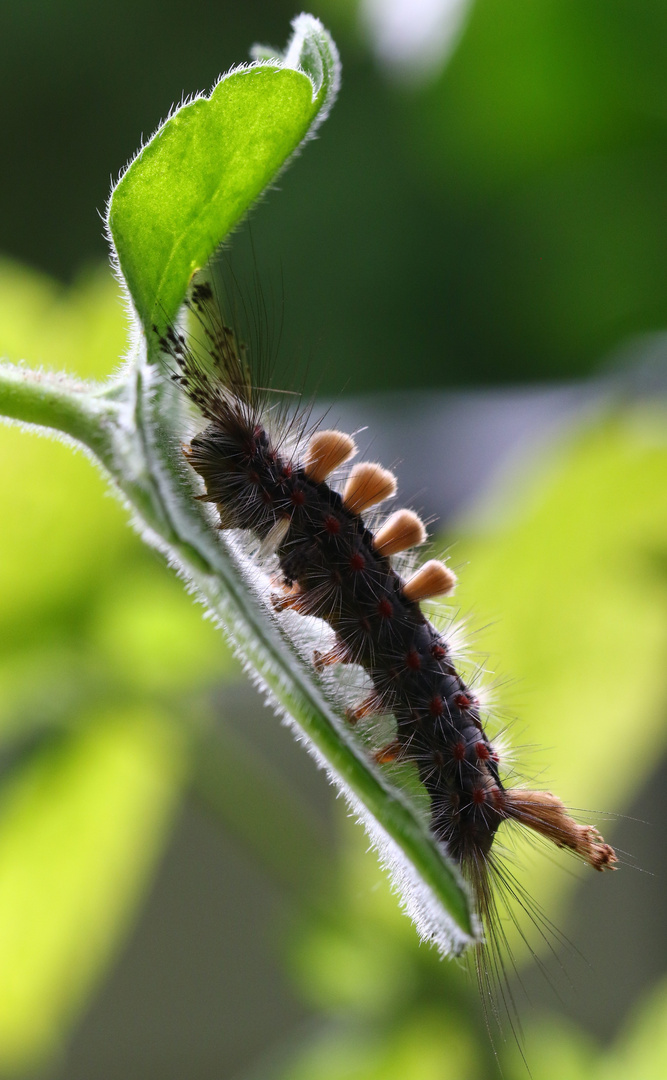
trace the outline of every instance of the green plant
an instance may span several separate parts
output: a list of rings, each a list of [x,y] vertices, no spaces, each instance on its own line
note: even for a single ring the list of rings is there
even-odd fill
[[[305,15],[295,19],[293,37],[284,56],[237,69],[222,79],[208,97],[200,96],[178,109],[143,147],[116,185],[109,202],[108,227],[119,276],[126,289],[131,323],[131,347],[123,367],[109,383],[97,384],[4,363],[0,369],[0,409],[6,418],[60,433],[91,454],[114,484],[144,539],[164,555],[227,631],[235,647],[280,714],[288,718],[344,792],[400,886],[402,900],[424,934],[436,940],[443,952],[462,949],[476,934],[466,890],[410,801],[386,779],[348,732],[309,668],[301,661],[291,642],[279,631],[247,581],[237,555],[214,533],[184,482],[178,442],[182,426],[182,402],[161,367],[153,328],[174,323],[195,269],[203,266],[331,108],[339,82],[339,61],[332,40],[317,20]]]
[[[3,615],[12,646],[1,669],[3,738],[21,762],[3,786],[0,826],[0,919],[9,932],[20,925],[33,950],[3,952],[14,1008],[0,1009],[0,1057],[25,1062],[28,1030],[37,1055],[56,1040],[119,939],[160,851],[181,793],[196,768],[169,699],[185,689],[183,713],[195,729],[205,706],[191,691],[232,664],[186,599],[162,591],[162,577],[149,560],[130,574],[124,558],[132,543],[118,507],[107,500],[91,515],[98,479],[81,459],[68,460],[62,447],[56,470],[38,443],[10,443],[23,490],[7,488],[12,498],[34,490],[45,529],[61,509],[52,491],[65,491],[70,527],[63,569],[51,561],[51,534],[32,538],[13,515],[6,493],[5,525],[17,538],[7,577]],[[440,901],[436,919],[462,943],[472,930],[466,897],[408,803],[375,772],[250,592],[233,556],[212,536],[187,496],[179,464],[180,400],[163,378],[149,345],[151,324],[175,320],[188,282],[331,106],[336,86],[336,52],[315,20],[302,19],[284,60],[231,76],[217,93],[177,112],[121,179],[110,204],[109,227],[130,292],[134,337],[127,365],[112,382],[98,385],[4,365],[0,371],[0,406],[8,418],[61,433],[98,459],[133,512],[138,528],[200,592],[215,615],[228,625],[280,707],[304,729],[345,785],[362,799]],[[577,804],[616,808],[651,766],[648,757],[635,755],[618,781],[613,754],[634,708],[654,751],[662,744],[662,634],[655,573],[664,533],[664,506],[651,493],[664,489],[665,447],[643,445],[631,416],[582,438],[561,470],[551,465],[536,485],[534,514],[511,513],[503,529],[460,542],[469,561],[465,604],[501,617],[490,644],[510,670],[538,688],[534,741],[560,747],[551,756],[557,787]],[[409,926],[394,927],[385,896],[372,888],[349,889],[343,865],[339,912],[365,916],[380,927],[374,949],[359,953],[364,979],[338,975],[356,1018],[384,1013],[385,1031],[362,1055],[351,1039],[350,1061],[380,1060],[378,1075],[385,1075],[396,1043],[399,1073],[425,1054],[438,1076],[445,1045],[438,1011],[424,1020],[417,973],[433,961],[407,959]],[[107,371],[121,350],[106,283],[91,281],[64,303],[10,266],[2,272],[3,334],[13,325],[9,309],[25,304],[20,349],[74,367],[91,378]],[[37,645],[50,673],[53,700],[30,696],[28,663],[12,665],[31,618],[44,635]],[[334,997],[324,956],[346,945],[340,941],[312,943],[309,975],[325,1004]],[[239,819],[247,813],[233,747],[226,745],[222,763]],[[528,889],[542,897],[565,888],[566,879],[528,865]],[[72,642],[90,635],[110,666],[103,679],[94,649],[74,664]],[[48,919],[35,917],[38,896],[51,894],[65,881]],[[100,610],[83,614],[87,595],[96,580],[105,580]],[[68,833],[46,861],[40,853],[50,841],[49,822]],[[295,846],[316,855],[306,827],[294,818]],[[578,718],[605,713],[607,738]],[[531,582],[531,604],[517,603],[516,582]],[[618,686],[609,674],[625,664],[636,676]],[[293,867],[281,849],[279,872],[287,878]],[[624,517],[618,516],[618,485],[626,492]],[[629,642],[624,608],[635,613]],[[268,783],[263,821],[271,820]],[[364,855],[358,875],[372,875]],[[78,871],[85,861],[96,880]],[[16,576],[22,556],[29,570]],[[32,321],[46,325],[43,340]]]

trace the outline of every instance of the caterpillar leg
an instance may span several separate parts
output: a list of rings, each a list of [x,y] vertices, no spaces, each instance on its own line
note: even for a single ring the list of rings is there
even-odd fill
[[[280,591],[272,593],[270,599],[272,605],[275,611],[280,613],[286,610],[293,610],[302,614],[306,614],[306,597],[299,585],[294,584],[290,586],[284,585],[280,587]]]
[[[355,662],[354,656],[348,648],[342,643],[337,642],[333,647],[324,652],[314,649],[313,656],[314,665],[317,671],[321,671],[326,667],[334,665],[338,663],[350,664]]]
[[[360,720],[371,717],[383,715],[387,711],[383,697],[375,692],[373,692],[357,706],[346,709],[346,718],[351,725],[355,725]]]
[[[394,763],[400,759],[404,747],[397,738],[384,747],[380,749],[373,754],[373,760],[378,764],[384,765]]]

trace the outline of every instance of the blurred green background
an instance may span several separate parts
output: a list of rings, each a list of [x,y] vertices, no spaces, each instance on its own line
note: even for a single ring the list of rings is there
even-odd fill
[[[548,979],[514,933],[513,992],[524,1023],[526,1054],[535,1080],[664,1076],[667,1069],[667,938],[664,933],[667,529],[665,398],[667,383],[667,185],[667,6],[626,0],[476,0],[329,0],[313,7],[339,43],[344,66],[342,95],[320,134],[252,215],[261,276],[286,301],[281,357],[286,372],[305,365],[308,383],[350,428],[366,425],[372,454],[397,467],[403,497],[434,517],[462,577],[457,602],[471,623],[474,658],[487,655],[501,722],[519,716],[511,734],[522,770],[595,816],[622,851],[622,870],[603,879],[527,848],[511,858],[518,878],[563,934],[530,937]],[[309,760],[255,697],[218,635],[157,556],[142,545],[91,463],[61,444],[3,427],[0,583],[0,1076],[58,1080],[245,1077],[339,1080],[479,1080],[499,1074],[472,979],[417,943],[353,826]],[[115,369],[125,341],[124,313],[108,270],[100,217],[113,177],[181,95],[206,88],[257,41],[284,44],[294,10],[281,3],[85,3],[34,0],[0,6],[3,168],[0,172],[0,354],[101,379]],[[527,1075],[508,1028],[494,1040],[505,1077]]]

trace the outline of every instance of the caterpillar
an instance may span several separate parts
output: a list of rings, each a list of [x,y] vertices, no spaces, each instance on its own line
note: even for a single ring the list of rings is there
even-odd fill
[[[273,607],[324,620],[335,634],[333,646],[313,653],[312,662],[320,672],[334,664],[360,665],[372,682],[371,693],[345,711],[348,723],[391,713],[396,724],[393,739],[375,754],[376,763],[413,762],[430,800],[431,829],[470,885],[487,936],[493,937],[496,915],[493,881],[508,881],[493,849],[498,830],[512,823],[571,852],[598,871],[614,867],[617,855],[594,827],[576,822],[555,794],[509,783],[501,774],[500,750],[486,732],[479,701],[456,667],[451,641],[423,614],[422,602],[452,593],[457,579],[446,563],[431,558],[405,578],[400,573],[396,557],[426,541],[426,526],[413,511],[399,508],[373,529],[367,514],[396,493],[396,478],[378,463],[362,462],[350,467],[341,491],[330,479],[355,456],[356,446],[352,435],[315,426],[306,439],[287,439],[267,404],[266,392],[255,386],[246,349],[237,333],[221,316],[214,291],[206,280],[193,284],[186,306],[204,335],[199,347],[178,328],[154,329],[174,380],[207,423],[182,450],[205,489],[196,498],[215,507],[219,529],[240,529],[253,535],[264,550],[273,552],[278,568]]]

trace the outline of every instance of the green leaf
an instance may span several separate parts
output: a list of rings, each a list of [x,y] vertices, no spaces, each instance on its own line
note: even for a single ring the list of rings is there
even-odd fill
[[[284,60],[266,61],[232,71],[218,82],[208,97],[200,95],[167,120],[129,166],[113,192],[109,203],[108,225],[122,273],[143,326],[162,325],[174,319],[195,269],[202,267],[259,196],[270,185],[299,146],[324,118],[336,95],[339,77],[339,62],[336,47],[317,19],[303,14],[293,22],[294,33]]]
[[[0,1071],[25,1070],[54,1052],[127,929],[164,842],[182,784],[184,772],[183,746],[171,724],[147,709],[135,709],[124,714],[87,716],[80,728],[49,743],[12,775],[0,793]]]

